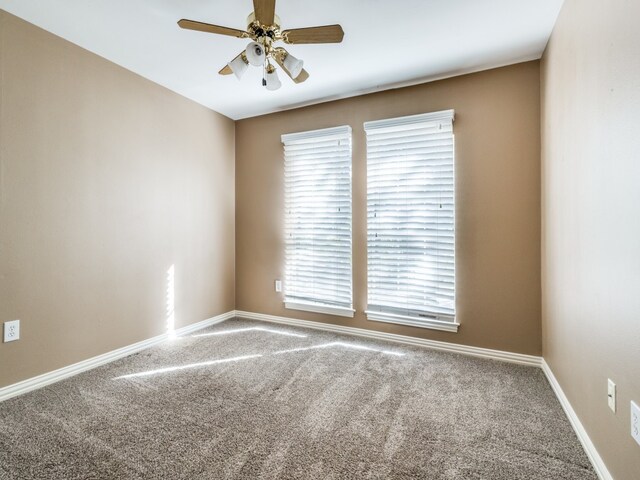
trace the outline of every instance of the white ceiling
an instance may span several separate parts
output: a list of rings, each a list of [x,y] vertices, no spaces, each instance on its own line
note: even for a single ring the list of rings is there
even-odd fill
[[[273,93],[260,86],[260,69],[252,67],[240,82],[233,76],[220,76],[216,72],[246,46],[247,40],[179,29],[176,23],[181,17],[241,29],[246,27],[245,19],[253,8],[250,0],[0,0],[1,8],[195,101],[234,119],[238,119],[332,99],[440,78],[540,58],[564,0],[277,0],[276,10],[284,29],[338,23],[344,27],[345,35],[343,44],[287,46],[290,53],[304,60],[311,77],[304,84],[295,85],[281,74],[283,87]]]

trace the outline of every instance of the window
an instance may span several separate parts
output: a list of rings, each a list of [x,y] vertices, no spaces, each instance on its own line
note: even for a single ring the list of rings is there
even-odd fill
[[[351,188],[351,127],[344,126],[328,129],[283,135],[285,166],[286,249],[285,258],[285,307],[293,309],[353,317],[352,296]]]
[[[454,160],[453,110],[365,123],[367,143],[368,275],[368,319],[456,332],[455,307]]]

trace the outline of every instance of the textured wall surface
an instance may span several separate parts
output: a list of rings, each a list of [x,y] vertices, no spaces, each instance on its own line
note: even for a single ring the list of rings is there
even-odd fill
[[[20,318],[22,333],[19,342],[0,344],[0,387],[166,332],[168,272],[174,266],[176,328],[234,309],[234,122],[0,10],[0,322]]]
[[[618,480],[640,479],[640,446],[630,437],[630,399],[640,404],[640,34],[636,21],[640,16],[640,2],[629,0],[566,0],[542,62],[543,240],[543,350],[544,356],[613,476]],[[607,408],[607,377],[618,384],[618,409],[616,415]]]

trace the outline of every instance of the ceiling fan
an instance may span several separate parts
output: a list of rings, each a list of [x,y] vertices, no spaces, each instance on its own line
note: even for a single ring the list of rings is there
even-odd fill
[[[283,47],[273,45],[277,42],[282,41],[287,44],[341,43],[345,33],[339,24],[285,30],[281,30],[279,17],[275,13],[275,0],[253,0],[254,10],[247,18],[247,27],[246,31],[186,19],[182,19],[177,23],[181,28],[242,38],[252,39],[247,47],[224,67],[218,73],[222,75],[235,74],[239,80],[250,65],[262,67],[263,71],[262,85],[269,90],[277,90],[281,85],[273,62],[277,63],[288,76],[296,83],[302,83],[310,76],[303,68],[303,62],[287,52]]]

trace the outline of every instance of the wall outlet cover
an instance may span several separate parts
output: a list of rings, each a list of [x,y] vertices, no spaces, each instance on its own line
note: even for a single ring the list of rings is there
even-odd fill
[[[4,343],[19,340],[20,336],[20,320],[15,320],[11,321],[4,322]]]
[[[640,446],[640,408],[635,402],[631,401],[631,435]]]
[[[616,384],[610,379],[608,379],[608,405],[611,410],[615,413],[616,411]]]

